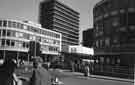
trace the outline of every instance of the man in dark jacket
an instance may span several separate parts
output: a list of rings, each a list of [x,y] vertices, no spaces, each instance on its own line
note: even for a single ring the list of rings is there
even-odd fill
[[[46,69],[42,67],[42,60],[40,57],[39,59],[35,59],[33,63],[33,66],[34,68],[32,76],[30,82],[31,85],[51,85],[51,76]]]
[[[21,85],[21,83],[19,83],[20,81],[17,77],[15,73],[15,69],[17,68],[17,64],[15,60],[13,59],[9,59],[11,58],[7,59],[9,58],[5,59],[4,63],[0,68],[0,76],[1,74],[0,81],[0,85],[19,85],[17,84]]]

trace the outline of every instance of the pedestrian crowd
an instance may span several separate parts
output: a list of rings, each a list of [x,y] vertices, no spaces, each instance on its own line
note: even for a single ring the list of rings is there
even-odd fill
[[[81,61],[77,62],[75,61],[71,61],[71,71],[74,72],[79,72],[84,73],[84,76],[90,76],[90,72],[91,74],[93,70],[93,64],[89,62],[85,62]]]
[[[29,79],[29,80],[26,81],[28,82],[27,85],[59,85],[56,83],[59,82],[57,77],[51,77],[53,76],[49,73],[48,68],[42,67],[43,60],[40,58],[36,58],[34,59],[33,60],[33,70],[32,75]],[[0,67],[0,85],[23,85],[23,81],[16,76],[15,70],[17,69],[18,65],[17,66],[17,61],[14,59],[8,58],[10,59],[5,59],[3,63]],[[52,83],[52,81],[55,83],[55,84]],[[54,78],[56,79],[53,79]]]

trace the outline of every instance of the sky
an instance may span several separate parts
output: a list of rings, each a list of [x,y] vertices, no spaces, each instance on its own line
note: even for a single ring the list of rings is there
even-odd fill
[[[9,19],[21,20],[22,21],[27,20],[32,21],[38,23],[39,9],[39,3],[44,0],[0,0],[0,18]],[[93,26],[93,8],[96,3],[100,1],[101,0],[58,0],[80,13],[80,41],[81,43],[82,37],[82,31],[87,29],[88,28],[92,28]]]

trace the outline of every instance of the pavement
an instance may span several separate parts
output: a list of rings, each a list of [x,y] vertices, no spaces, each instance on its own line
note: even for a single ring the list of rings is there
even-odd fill
[[[78,78],[87,78],[85,79],[94,78],[98,79],[96,78],[100,79],[111,80],[115,81],[128,82],[134,83],[134,80],[132,79],[127,79],[121,78],[111,77],[107,76],[95,75],[90,74],[90,76],[86,77],[85,77],[83,73],[77,72],[71,72],[70,70],[66,70],[58,69],[56,70],[58,71],[65,74],[69,76],[76,76]]]

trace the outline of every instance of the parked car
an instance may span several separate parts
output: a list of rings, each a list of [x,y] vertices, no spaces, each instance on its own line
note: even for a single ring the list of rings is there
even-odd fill
[[[64,63],[57,61],[53,61],[55,62],[51,62],[50,67],[51,68],[63,68],[64,67]]]

